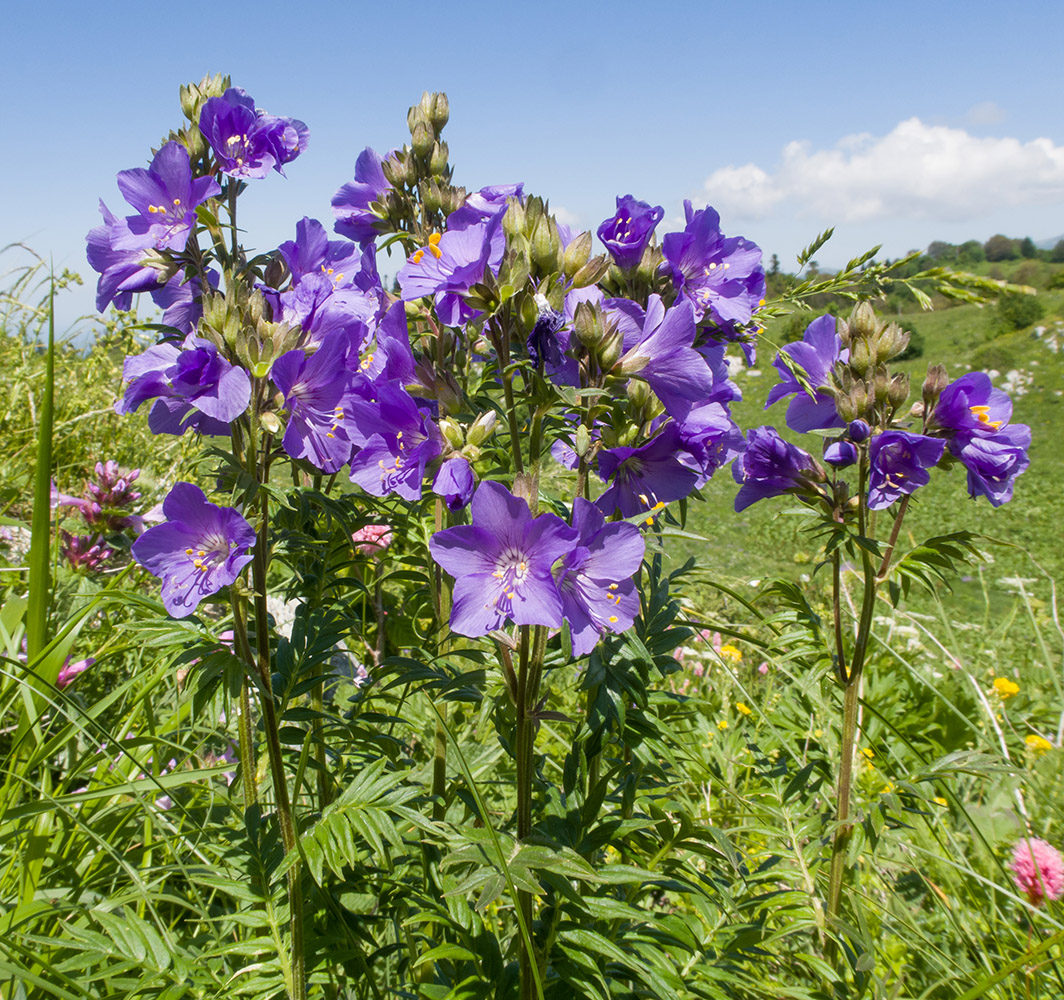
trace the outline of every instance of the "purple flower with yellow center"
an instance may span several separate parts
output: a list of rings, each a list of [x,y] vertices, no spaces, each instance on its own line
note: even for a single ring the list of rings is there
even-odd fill
[[[705,484],[717,470],[741,454],[745,446],[742,432],[732,419],[725,405],[718,402],[708,402],[691,409],[687,415],[676,423],[677,428],[684,451],[677,453],[680,461],[696,469],[700,474],[696,489]]]
[[[1005,391],[993,387],[990,376],[983,372],[971,372],[950,383],[942,392],[932,414],[929,426],[941,428],[951,435],[974,436],[991,436],[1010,421],[1012,413],[1012,401]]]
[[[158,151],[147,169],[137,168],[120,172],[116,180],[125,200],[141,214],[126,218],[126,231],[115,230],[111,244],[115,250],[139,250],[149,247],[159,250],[183,251],[195,224],[197,207],[209,198],[218,196],[222,191],[214,177],[193,178],[188,150],[178,141],[169,141]]]
[[[491,239],[495,231],[502,232],[495,222],[475,223],[464,229],[432,234],[426,246],[415,251],[396,276],[401,288],[403,302],[433,295],[438,316],[447,326],[459,326],[478,315],[478,311],[467,305],[462,296],[483,279],[487,270],[497,271],[502,258],[502,242]]]
[[[122,399],[115,404],[116,413],[124,414],[136,411],[142,403],[152,399],[156,400],[149,415],[149,426],[153,433],[182,434],[190,427],[206,435],[224,436],[229,434],[229,423],[245,412],[250,400],[251,380],[243,368],[232,365],[220,355],[216,346],[207,340],[189,335],[181,347],[164,343],[148,349],[140,355],[127,357],[123,369],[123,378],[128,384]]]
[[[271,372],[273,382],[284,396],[284,406],[290,410],[282,446],[291,457],[304,460],[326,473],[335,473],[350,460],[353,447],[350,412],[353,399],[349,389],[351,376],[346,367],[347,357],[352,345],[346,330],[337,330],[324,337],[320,347],[310,356],[298,349],[286,353],[274,362]]]
[[[296,240],[281,243],[277,250],[288,266],[294,284],[311,274],[324,274],[337,288],[354,284],[364,269],[363,253],[347,241],[330,241],[322,222],[305,216],[296,226]]]
[[[726,238],[721,231],[718,212],[709,207],[695,212],[689,200],[685,201],[686,227],[683,232],[666,234],[662,243],[665,264],[681,297],[692,301],[699,316],[723,327],[748,324],[754,312],[763,302],[766,287],[761,250],[757,245],[741,237]]]
[[[623,375],[635,375],[646,381],[669,413],[680,417],[688,411],[691,403],[704,401],[714,390],[713,375],[705,360],[693,346],[696,334],[694,310],[690,302],[679,301],[667,311],[659,295],[651,294],[639,339],[618,361],[613,371]]]
[[[519,625],[541,625],[557,629],[562,621],[562,598],[551,571],[555,562],[571,550],[580,533],[549,512],[533,518],[526,502],[495,482],[482,482],[471,502],[472,523],[437,532],[429,542],[431,556],[455,581],[450,625],[453,631],[471,637],[483,636],[511,621]]]
[[[134,542],[131,552],[137,563],[162,580],[161,596],[164,606],[173,617],[185,617],[196,609],[200,601],[235,581],[241,570],[253,558],[248,549],[255,545],[255,531],[235,508],[218,506],[207,501],[203,491],[193,484],[178,482],[163,501],[163,513],[168,521],[149,529]]]
[[[785,441],[773,427],[765,426],[748,430],[745,450],[732,465],[733,478],[741,486],[734,503],[734,510],[738,513],[759,500],[791,493],[808,496],[818,494],[818,484],[827,478],[814,457],[804,450]]]
[[[222,172],[237,178],[263,178],[272,168],[283,174],[283,165],[296,157],[307,145],[309,132],[305,124],[298,120],[270,115],[255,107],[253,99],[242,89],[230,87],[221,97],[210,98],[204,105],[199,120],[200,130],[210,145]]]
[[[394,492],[407,501],[419,499],[427,465],[441,453],[440,433],[431,419],[419,409],[413,398],[401,388],[385,383],[378,388],[377,402],[356,401],[351,404],[353,428],[362,446],[351,459],[350,480],[378,498]]]
[[[974,498],[979,495],[985,496],[995,508],[1012,499],[1015,479],[1029,466],[1028,450],[1031,442],[1031,427],[1021,424],[1010,424],[999,429],[991,436],[954,437],[949,443],[951,452],[967,468],[967,482],[969,494]]]
[[[432,492],[445,499],[448,509],[455,511],[462,509],[470,502],[476,483],[475,476],[468,460],[462,456],[455,456],[445,461],[440,467],[433,481]]]
[[[616,263],[622,270],[632,269],[638,265],[657,225],[663,217],[664,209],[660,206],[654,207],[629,195],[616,197],[616,214],[602,223],[596,233]]]
[[[377,226],[382,220],[371,210],[370,205],[380,201],[382,197],[392,186],[383,173],[382,158],[372,149],[368,147],[357,158],[353,181],[343,185],[332,198],[332,208],[335,218],[334,231],[364,246],[374,240],[379,233]]]
[[[607,523],[600,509],[581,497],[574,501],[572,525],[578,534],[555,573],[562,602],[563,615],[570,628],[574,655],[581,658],[591,652],[603,631],[622,632],[631,627],[640,610],[639,598],[632,577],[641,566],[645,549],[644,539],[637,526],[623,522]]]
[[[898,430],[888,430],[872,438],[869,447],[869,482],[868,505],[869,509],[883,509],[931,481],[929,470],[941,460],[945,447],[944,440]]]
[[[774,365],[782,379],[770,389],[765,408],[786,397],[794,394],[786,412],[786,423],[792,430],[803,433],[816,429],[826,429],[845,426],[845,422],[837,414],[834,398],[821,388],[830,384],[833,369],[837,361],[848,361],[849,351],[843,349],[841,338],[838,334],[836,317],[825,315],[811,322],[807,327],[800,342],[789,344],[781,349],[780,355],[786,355],[791,362],[804,373],[805,380],[814,391],[812,398],[781,356],[777,356]]]
[[[605,515],[612,515],[617,508],[625,518],[662,509],[667,503],[686,497],[696,488],[702,478],[701,468],[695,457],[685,447],[676,424],[668,423],[658,435],[639,448],[622,447],[601,451],[598,457],[598,475],[612,485],[594,502]]]

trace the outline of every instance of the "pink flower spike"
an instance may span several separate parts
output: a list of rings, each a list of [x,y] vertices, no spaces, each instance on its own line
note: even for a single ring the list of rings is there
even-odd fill
[[[1056,900],[1064,896],[1064,859],[1059,851],[1045,840],[1033,838],[1019,840],[1013,847],[1013,858],[1010,866],[1017,888],[1026,894],[1033,905],[1041,905],[1045,899]]]

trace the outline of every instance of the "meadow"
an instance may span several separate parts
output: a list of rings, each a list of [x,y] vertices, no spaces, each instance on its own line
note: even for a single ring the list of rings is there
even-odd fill
[[[1064,642],[1055,589],[1064,572],[1057,517],[1064,467],[1057,452],[1064,392],[1064,265],[1020,261],[978,266],[981,277],[1032,285],[1042,315],[1022,324],[990,283],[909,271],[918,288],[977,291],[987,301],[921,309],[889,266],[864,261],[832,278],[819,298],[780,278],[752,366],[731,343],[727,373],[743,393],[721,410],[743,430],[772,421],[790,444],[810,440],[783,428],[782,402],[765,412],[776,350],[833,308],[854,351],[896,339],[892,318],[911,330],[914,357],[890,362],[919,391],[929,364],[944,363],[943,384],[982,370],[1014,400],[1013,423],[1031,427],[1030,465],[1003,506],[969,498],[960,458],[900,504],[897,539],[884,543],[892,510],[831,478],[800,475],[737,514],[731,467],[722,464],[693,495],[594,512],[591,458],[663,440],[687,410],[639,350],[683,311],[661,303],[663,247],[644,241],[633,263],[590,257],[590,239],[564,237],[542,201],[513,192],[457,193],[438,135],[447,121],[446,98],[428,94],[410,112],[411,146],[386,161],[369,237],[387,223],[415,266],[452,251],[452,237],[498,221],[507,249],[454,304],[403,289],[404,303],[367,280],[379,308],[357,348],[281,314],[302,281],[310,220],[273,259],[242,255],[235,210],[245,164],[205,141],[211,116],[244,106],[220,78],[183,90],[184,131],[165,148],[198,183],[207,207],[183,226],[210,247],[162,246],[170,279],[210,288],[202,257],[213,253],[226,284],[200,295],[199,340],[178,341],[144,296],[95,320],[89,348],[47,347],[50,293],[77,279],[10,248],[0,328],[0,993],[5,999],[282,997],[566,1000],[570,998],[1027,1000],[1064,996],[1064,871]],[[593,309],[571,309],[576,384],[545,377],[566,283],[636,299],[647,332],[634,348]],[[154,433],[131,402],[150,359],[195,355],[199,382],[175,412],[211,435]],[[335,376],[308,366],[319,354],[356,373],[362,395],[332,398],[323,434],[293,443],[290,430],[306,417],[296,386]],[[860,411],[883,433],[911,412],[884,392]],[[173,545],[178,571],[144,544],[207,521],[213,528]],[[443,454],[470,474],[435,490],[421,488]],[[258,114],[288,142],[270,155],[296,157],[300,122]],[[493,573],[468,571],[494,545],[521,551]],[[513,598],[534,577],[546,595],[530,621]],[[248,382],[247,396],[230,405],[204,371]],[[166,399],[180,379],[165,365],[149,399]],[[412,486],[404,469],[425,442],[434,447]],[[230,576],[205,552],[224,533]],[[487,217],[464,230],[452,220],[474,203]],[[387,437],[396,453],[378,462],[355,466]],[[344,408],[378,422],[356,439]],[[343,463],[330,456],[336,433],[352,435]],[[385,377],[433,400],[419,409]],[[549,460],[551,440],[571,450],[565,467]],[[608,586],[586,567],[612,559]],[[1047,842],[1035,864],[1023,844]],[[585,591],[612,613],[591,614]]]

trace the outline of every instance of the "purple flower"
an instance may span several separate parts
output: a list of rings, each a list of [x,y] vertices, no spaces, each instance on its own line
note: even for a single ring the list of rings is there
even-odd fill
[[[972,372],[950,383],[942,392],[929,420],[928,428],[947,437],[951,453],[964,464],[968,472],[968,489],[972,498],[983,494],[995,507],[1011,500],[1015,480],[1029,465],[1030,428],[1024,424],[1009,424],[1012,414],[1012,401],[1005,392],[994,388],[987,373]]]
[[[989,436],[1008,423],[1012,414],[1012,401],[1004,391],[993,387],[990,376],[983,372],[971,372],[951,383],[943,390],[933,411],[929,426],[942,428],[951,433],[966,436]]]
[[[382,220],[370,209],[370,204],[381,201],[382,196],[392,188],[382,169],[382,159],[373,149],[366,147],[356,161],[354,180],[342,186],[333,197],[331,204],[335,218],[334,231],[364,246],[373,241],[378,234],[377,224]]]
[[[230,87],[222,96],[210,99],[203,105],[198,126],[212,148],[222,172],[237,178],[263,178],[272,168],[283,174],[283,165],[296,158],[306,147],[310,134],[305,124],[298,120],[270,115],[255,107],[253,99],[241,89]]]
[[[870,509],[886,508],[903,496],[910,494],[930,481],[929,469],[938,464],[944,452],[945,442],[928,436],[895,430],[888,430],[872,438],[869,447],[869,484],[868,505]]]
[[[684,202],[687,224],[683,232],[664,235],[662,247],[666,263],[680,296],[693,302],[699,316],[708,318],[718,326],[742,325],[749,322],[754,312],[763,301],[766,286],[760,247],[740,237],[725,238],[720,229],[718,212],[708,207],[695,212],[689,200]]]
[[[100,209],[105,224],[94,228],[87,234],[87,260],[99,274],[96,298],[96,309],[102,312],[111,304],[119,309],[128,310],[131,306],[133,293],[159,288],[160,274],[157,269],[144,263],[148,251],[147,247],[135,249],[116,249],[115,243],[129,244],[129,229],[126,221],[115,217],[101,200]]]
[[[364,269],[363,253],[346,241],[330,241],[322,222],[305,216],[296,226],[296,240],[283,242],[277,249],[288,266],[293,282],[297,283],[309,274],[321,274],[326,276],[335,287],[344,287],[354,284]]]
[[[826,463],[836,468],[844,468],[855,464],[858,458],[857,448],[852,442],[845,439],[840,439],[826,444],[825,445],[823,456]]]
[[[324,472],[333,474],[349,461],[354,445],[350,414],[353,397],[349,389],[351,377],[346,365],[352,341],[344,330],[336,330],[324,337],[319,348],[310,356],[300,349],[287,352],[274,362],[270,376],[284,397],[284,405],[290,411],[282,446],[292,458],[303,459]]]
[[[379,497],[393,492],[407,500],[419,500],[426,468],[429,462],[441,453],[439,433],[434,423],[420,410],[412,397],[399,387],[386,383],[379,388],[378,400],[374,403],[359,401],[352,404],[352,422],[363,445],[351,458],[350,479],[369,493]]]
[[[127,357],[123,369],[124,380],[128,383],[123,398],[115,404],[116,412],[123,414],[133,412],[145,401],[155,399],[149,418],[149,426],[154,433],[182,434],[190,427],[206,435],[224,436],[229,433],[228,424],[246,411],[250,398],[250,378],[243,368],[232,365],[220,355],[213,343],[190,335],[180,348],[172,344],[160,344],[136,356]]]
[[[193,484],[178,482],[163,501],[163,512],[168,521],[149,529],[133,543],[132,554],[137,563],[162,580],[161,598],[168,612],[175,617],[183,617],[193,612],[201,600],[233,582],[252,557],[247,550],[254,545],[256,538],[254,530],[235,508],[218,506],[208,502],[202,490]]]
[[[541,364],[557,370],[562,364],[564,360],[558,334],[566,322],[564,315],[551,307],[545,296],[537,292],[535,299],[538,311],[537,318],[526,344],[529,356],[534,366],[538,368]]]
[[[492,221],[500,222],[511,198],[522,199],[523,183],[488,186],[468,195],[464,203],[447,217],[445,228],[449,231],[466,229],[479,223]]]
[[[700,476],[695,488],[700,488],[720,468],[742,453],[745,447],[743,434],[731,417],[725,405],[718,402],[709,402],[693,408],[685,417],[677,421],[676,425],[683,448],[677,455],[680,461],[697,469]]]
[[[526,503],[496,482],[482,482],[471,503],[472,523],[437,532],[429,542],[431,557],[455,579],[450,627],[457,633],[472,637],[481,636],[502,627],[508,619],[519,625],[561,626],[563,601],[551,572],[554,563],[572,549],[579,533],[549,512],[533,519]]]
[[[623,522],[606,523],[603,514],[595,505],[578,497],[573,506],[573,528],[579,533],[555,574],[562,601],[563,615],[570,627],[574,656],[583,657],[593,649],[604,631],[621,632],[631,627],[640,610],[639,599],[632,576],[641,566],[645,548],[643,538],[637,526]]]
[[[463,230],[450,230],[443,234],[432,234],[426,247],[417,250],[398,273],[397,278],[401,288],[403,301],[412,301],[428,295],[435,296],[436,312],[447,326],[459,326],[479,314],[461,298],[474,285],[482,280],[487,270],[497,271],[502,257],[503,243],[492,239],[494,232],[502,232],[495,222],[490,221],[473,224]]]
[[[759,500],[790,493],[808,495],[817,493],[817,484],[826,478],[811,454],[783,440],[773,427],[763,426],[747,431],[746,449],[732,466],[733,477],[741,487],[735,499],[734,508],[738,513]]]
[[[55,684],[57,688],[63,689],[70,685],[77,676],[95,664],[95,658],[87,658],[82,660],[71,662],[70,656],[67,656],[64,663],[57,676]]]
[[[680,301],[666,311],[660,296],[652,294],[649,300],[641,334],[638,340],[619,360],[614,370],[626,375],[637,375],[646,381],[671,415],[682,416],[690,407],[691,403],[704,401],[714,390],[713,375],[704,358],[693,348],[696,332],[694,310],[690,302]]]
[[[845,422],[838,416],[833,397],[820,389],[830,383],[832,371],[836,362],[848,360],[848,351],[843,350],[841,339],[836,331],[837,322],[834,316],[826,315],[813,321],[807,326],[801,342],[786,345],[781,351],[804,373],[807,382],[816,392],[812,399],[782,358],[778,355],[774,364],[782,379],[770,389],[765,408],[790,395],[796,394],[788,407],[786,418],[787,426],[801,434],[816,429],[825,429],[845,426]]]
[[[624,270],[633,268],[638,265],[656,227],[664,215],[664,210],[661,206],[651,207],[648,203],[637,200],[631,195],[616,198],[616,212],[614,216],[604,221],[597,230],[598,237],[606,247],[617,266]]]
[[[137,168],[119,172],[117,179],[119,188],[129,204],[136,209],[139,215],[127,217],[125,230],[115,230],[112,235],[112,247],[118,250],[142,250],[149,247],[159,250],[183,251],[196,221],[196,209],[203,202],[220,194],[221,189],[213,177],[193,178],[188,150],[178,141],[170,141],[161,148],[148,168]]]
[[[974,498],[978,495],[985,496],[995,508],[1012,499],[1015,478],[1029,466],[1028,450],[1031,440],[1030,427],[1022,424],[1013,424],[1001,428],[991,436],[954,437],[950,442],[950,451],[967,469],[967,482],[969,494]]]
[[[698,485],[702,475],[693,456],[685,449],[677,426],[670,422],[658,435],[639,448],[621,447],[602,451],[598,458],[598,474],[605,481],[612,481],[610,487],[594,502],[604,514],[610,515],[619,507],[622,517],[626,518],[665,507],[666,503],[687,497]]]
[[[449,459],[442,464],[435,477],[432,486],[432,492],[445,499],[448,509],[454,511],[462,509],[469,503],[474,491],[475,479],[472,469],[468,460],[460,455]]]

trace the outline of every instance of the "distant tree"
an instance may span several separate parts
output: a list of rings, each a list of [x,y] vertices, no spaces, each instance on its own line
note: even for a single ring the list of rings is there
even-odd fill
[[[1064,263],[1064,239],[1060,239],[1050,252],[1049,258],[1051,262],[1058,263]]]
[[[965,266],[971,266],[982,262],[986,260],[986,256],[983,248],[983,244],[978,241],[973,239],[965,242],[958,247],[958,253],[957,258],[959,263]]]
[[[1027,236],[1020,242],[1019,251],[1021,256],[1025,259],[1032,259],[1037,258],[1039,254],[1038,249],[1031,238]]]
[[[774,253],[771,257],[769,274],[774,275],[779,273],[780,267],[780,262],[778,256]]]
[[[958,248],[954,245],[950,243],[936,240],[929,245],[926,251],[926,256],[937,262],[951,262],[957,260],[958,254]]]
[[[985,260],[995,262],[1018,259],[1019,253],[1015,241],[1001,234],[994,234],[984,245]]]
[[[1002,330],[1008,332],[1021,329],[1035,323],[1044,316],[1045,310],[1040,300],[1034,295],[1013,292],[1002,295],[998,301],[996,308],[997,327]]]

